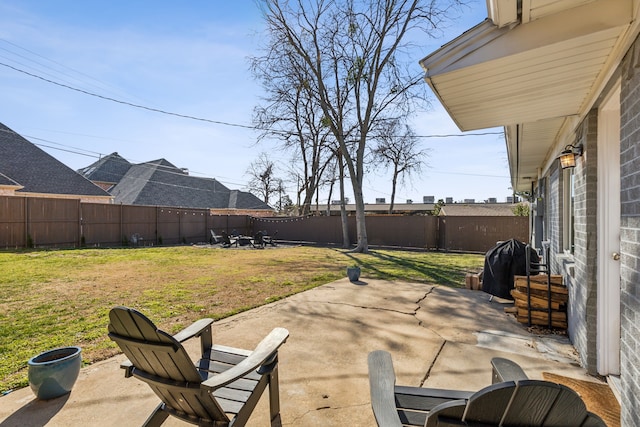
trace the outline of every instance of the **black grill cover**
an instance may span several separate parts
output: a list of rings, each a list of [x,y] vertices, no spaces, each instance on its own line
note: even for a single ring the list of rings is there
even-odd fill
[[[488,251],[485,257],[482,288],[483,291],[502,298],[513,299],[509,292],[514,288],[514,275],[526,275],[526,244],[515,239],[511,239],[506,241],[498,243],[495,247]],[[537,253],[533,248],[529,248],[531,262],[535,263],[539,262],[539,257]]]

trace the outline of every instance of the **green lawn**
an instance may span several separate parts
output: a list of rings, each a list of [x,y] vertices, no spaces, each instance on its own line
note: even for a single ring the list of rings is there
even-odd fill
[[[360,254],[327,248],[303,247],[283,247],[261,250],[226,249],[185,246],[181,247],[0,252],[0,392],[27,385],[27,361],[31,356],[55,347],[74,345],[82,346],[84,363],[91,363],[117,354],[117,348],[106,336],[108,311],[115,305],[126,305],[140,309],[162,327],[174,332],[201,317],[223,318],[344,277],[347,265],[359,264],[362,268],[362,279],[371,278],[418,281],[462,288],[466,271],[476,271],[482,268],[483,256],[475,255],[383,250]]]

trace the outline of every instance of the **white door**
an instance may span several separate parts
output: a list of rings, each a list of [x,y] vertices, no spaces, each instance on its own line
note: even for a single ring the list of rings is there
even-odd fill
[[[619,260],[620,242],[620,92],[619,86],[599,109],[598,120],[597,166],[598,170],[597,200],[598,228],[597,238],[598,244],[597,309],[597,372],[602,375],[619,375],[620,371],[620,264]]]

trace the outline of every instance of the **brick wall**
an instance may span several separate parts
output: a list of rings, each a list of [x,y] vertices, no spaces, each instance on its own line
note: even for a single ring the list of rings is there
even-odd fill
[[[551,269],[554,274],[562,274],[569,291],[568,319],[569,335],[573,344],[580,356],[583,367],[594,375],[597,371],[596,323],[597,305],[597,129],[597,110],[592,110],[579,127],[575,143],[583,143],[584,151],[573,171],[574,189],[573,209],[574,213],[574,254],[567,254],[564,249],[569,243],[564,241],[564,220],[565,186],[565,174],[556,162],[549,170],[548,181],[546,216],[547,236],[550,242]]]
[[[597,155],[597,110],[592,110],[581,124],[577,133],[576,143],[583,145],[583,155],[578,159],[574,174],[574,256],[560,257],[565,266],[561,271],[564,275],[569,292],[569,329],[573,344],[579,353],[583,367],[591,374],[597,374],[597,329],[593,326],[597,324]]]
[[[638,55],[631,52],[638,52],[640,42],[636,39],[635,44],[625,58],[622,65],[621,107],[621,253],[621,362],[622,410],[621,417],[622,425],[637,425],[640,408],[640,344],[640,204],[640,126],[640,72]]]
[[[560,177],[561,175],[556,165],[550,173],[548,180],[548,184],[546,210],[546,214],[547,236],[550,242],[551,262],[551,269],[554,274],[558,273],[557,260],[557,255],[562,249],[562,227],[561,220],[562,204],[561,189],[562,185]]]

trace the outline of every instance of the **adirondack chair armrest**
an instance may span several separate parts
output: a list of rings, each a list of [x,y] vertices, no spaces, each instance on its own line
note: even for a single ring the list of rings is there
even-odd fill
[[[491,359],[492,371],[492,384],[510,381],[526,380],[528,377],[521,367],[517,363],[505,358],[495,357]]]
[[[245,359],[233,367],[219,374],[213,376],[200,385],[212,391],[218,388],[223,387],[253,371],[257,370],[266,362],[272,365],[270,368],[271,371],[277,362],[275,356],[280,346],[285,343],[289,335],[289,330],[279,327],[273,329],[256,347],[254,351]]]
[[[208,318],[204,318],[195,322],[186,328],[172,336],[179,342],[183,342],[191,338],[200,336],[214,321],[214,319]]]
[[[368,364],[371,404],[378,426],[393,427],[401,427],[402,425],[396,409],[394,392],[396,379],[393,367],[391,356],[388,352],[381,350],[377,350],[369,353],[368,358]]]

